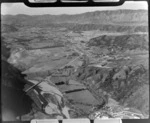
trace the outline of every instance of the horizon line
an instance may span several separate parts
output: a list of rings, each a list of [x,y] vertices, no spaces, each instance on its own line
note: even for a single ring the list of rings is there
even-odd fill
[[[78,15],[87,13],[98,12],[96,11],[100,12],[109,11],[113,11],[126,10],[137,11],[141,10],[142,11],[149,11],[146,9],[118,9],[114,10],[99,10],[91,11],[87,12],[89,11],[81,13],[78,13],[74,14],[76,13],[70,14],[65,14],[67,13],[61,14],[32,14],[34,15],[28,14],[22,14],[24,13],[20,14],[1,14],[0,12],[1,16],[14,16],[23,15],[32,16],[36,16],[49,15],[59,16],[60,15]]]

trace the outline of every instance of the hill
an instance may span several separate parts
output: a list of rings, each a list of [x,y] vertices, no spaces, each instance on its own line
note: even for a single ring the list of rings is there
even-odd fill
[[[113,11],[102,11],[88,12],[80,14],[70,15],[62,14],[64,15],[26,15],[22,14],[16,15],[2,15],[2,23],[9,24],[21,25],[32,26],[42,26],[50,24],[58,24],[67,23],[86,24],[124,24],[144,24],[148,22],[148,11],[146,10],[115,10]]]

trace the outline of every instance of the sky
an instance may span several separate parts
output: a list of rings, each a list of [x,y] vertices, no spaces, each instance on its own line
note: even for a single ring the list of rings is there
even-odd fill
[[[8,14],[14,15],[19,14],[36,15],[50,14],[54,15],[65,14],[77,14],[87,12],[97,11],[108,10],[125,9],[146,9],[146,10],[148,9],[148,5],[146,1],[137,1],[139,2],[127,1],[129,2],[125,2],[123,5],[115,7],[54,7],[56,8],[52,7],[40,8],[41,7],[37,8],[32,8],[27,6],[23,3],[2,3],[1,6],[1,14],[5,15]]]

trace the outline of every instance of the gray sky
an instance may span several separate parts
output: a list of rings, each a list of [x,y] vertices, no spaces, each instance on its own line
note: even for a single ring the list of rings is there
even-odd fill
[[[53,8],[55,7],[49,8],[51,7],[47,8],[46,7],[44,8],[32,8],[28,7],[22,3],[2,3],[1,6],[1,14],[13,14],[11,15],[22,14],[35,15],[50,14],[54,15],[63,14],[77,14],[86,12],[95,11],[100,10],[98,11],[104,10],[108,10],[125,9],[146,9],[146,10],[148,9],[148,5],[146,1],[141,1],[137,2],[136,0],[136,2],[128,1],[129,2],[125,2],[122,6],[112,7],[59,7]]]

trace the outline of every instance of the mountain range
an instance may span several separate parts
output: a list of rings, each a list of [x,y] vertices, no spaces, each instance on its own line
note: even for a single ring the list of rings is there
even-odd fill
[[[65,14],[59,15],[51,15],[45,14],[47,15],[26,15],[22,14],[14,15],[3,15],[1,16],[2,24],[12,24],[16,25],[33,26],[45,26],[49,24],[60,24],[64,23],[75,24],[116,24],[122,24],[126,25],[131,24],[147,24],[148,22],[148,11],[146,10],[115,10],[111,11],[100,11],[88,12],[80,14],[69,15]]]

